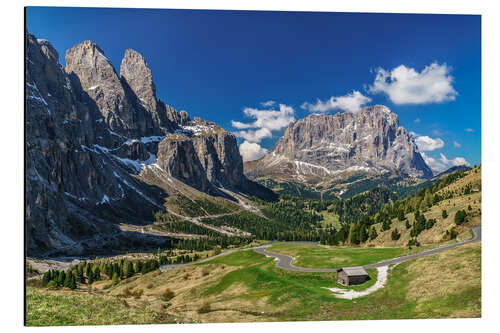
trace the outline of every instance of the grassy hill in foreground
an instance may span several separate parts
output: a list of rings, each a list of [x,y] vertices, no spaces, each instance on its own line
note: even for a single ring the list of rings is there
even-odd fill
[[[167,272],[154,271],[141,276],[124,280],[115,286],[109,286],[109,281],[102,281],[93,286],[92,294],[84,291],[76,292],[28,288],[28,325],[86,324],[103,323],[86,315],[73,315],[68,310],[68,305],[75,297],[107,300],[112,306],[92,306],[92,312],[96,318],[119,318],[121,324],[177,321],[188,322],[237,322],[260,321],[377,319],[481,317],[481,243],[476,243],[448,250],[435,255],[410,261],[396,266],[389,276],[388,284],[381,290],[354,301],[335,298],[331,292],[323,287],[336,287],[336,273],[302,273],[285,271],[275,267],[275,260],[250,251],[243,251],[219,258],[209,263],[189,266]],[[134,311],[123,315],[124,302]],[[87,311],[84,303],[79,313]],[[48,308],[52,315],[45,315]]]

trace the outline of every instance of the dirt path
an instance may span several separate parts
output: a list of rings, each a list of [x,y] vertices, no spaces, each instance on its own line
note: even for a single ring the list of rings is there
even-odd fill
[[[377,279],[375,284],[364,290],[360,291],[356,291],[351,289],[331,288],[326,288],[335,293],[335,297],[339,298],[348,299],[353,300],[351,299],[362,297],[370,294],[384,287],[387,281],[388,274],[389,268],[388,266],[377,267],[378,272]]]
[[[200,235],[180,233],[175,233],[166,231],[158,230],[153,228],[153,224],[146,225],[140,226],[142,225],[133,225],[122,223],[119,226],[121,231],[129,231],[158,236],[170,237],[183,238],[201,238],[207,236]]]

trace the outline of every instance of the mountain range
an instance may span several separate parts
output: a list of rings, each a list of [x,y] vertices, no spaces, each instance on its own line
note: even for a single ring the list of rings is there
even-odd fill
[[[198,118],[191,119],[186,111],[179,111],[158,99],[151,71],[142,55],[133,49],[126,50],[118,74],[99,46],[90,41],[85,41],[68,50],[65,57],[65,68],[59,62],[59,54],[47,40],[39,39],[28,33],[26,37],[26,86],[25,151],[26,157],[25,200],[27,256],[80,255],[105,249],[136,248],[156,246],[164,240],[160,237],[147,237],[138,233],[122,231],[117,225],[122,222],[141,225],[151,223],[155,211],[165,210],[165,201],[179,194],[209,198],[220,197],[237,202],[242,197],[254,196],[269,200],[277,198],[272,191],[247,179],[243,173],[243,162],[239,153],[235,136],[212,122]]]
[[[121,224],[144,226],[153,222],[155,212],[170,210],[169,203],[178,197],[188,200],[227,200],[247,209],[253,209],[247,204],[255,197],[265,200],[277,200],[277,193],[288,193],[304,196],[348,196],[384,184],[410,186],[432,177],[432,172],[423,159],[411,134],[399,124],[398,116],[382,105],[366,107],[356,113],[346,112],[333,115],[313,114],[290,124],[274,147],[260,160],[243,163],[235,136],[214,123],[197,117],[191,118],[185,110],[178,111],[158,98],[151,70],[143,56],[135,50],[127,49],[117,72],[102,50],[95,42],[85,41],[66,51],[64,68],[59,62],[59,54],[51,44],[28,33],[26,37],[26,116],[25,120],[26,158],[26,231],[28,256],[70,256],[149,248],[162,245],[166,238],[120,228]]]
[[[247,175],[269,186],[278,188],[284,184],[298,184],[320,192],[328,190],[330,194],[341,195],[354,183],[371,179],[374,188],[378,184],[376,180],[385,179],[394,182],[404,179],[426,179],[432,177],[433,173],[420,154],[412,134],[399,124],[398,116],[384,105],[366,106],[358,113],[348,112],[329,114],[312,114],[288,125],[284,134],[273,148],[262,159],[245,163],[245,171]]]

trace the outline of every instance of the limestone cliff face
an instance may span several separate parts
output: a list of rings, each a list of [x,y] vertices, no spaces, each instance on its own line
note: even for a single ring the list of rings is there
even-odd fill
[[[333,115],[311,115],[288,126],[283,136],[269,153],[260,160],[249,165],[248,172],[263,174],[277,172],[281,169],[299,177],[310,175],[325,177],[336,175],[345,171],[352,171],[372,173],[399,172],[412,176],[425,178],[432,177],[432,172],[419,153],[413,137],[407,130],[399,125],[398,117],[386,107],[381,105],[366,107],[359,113],[344,112]]]
[[[237,191],[252,190],[251,195],[270,194],[268,189],[248,186],[248,181],[242,173],[242,165],[234,137],[214,124],[198,118],[191,120],[187,112],[175,110],[158,99],[150,70],[142,56],[134,50],[126,50],[119,76],[100,48],[91,41],[81,42],[66,53],[66,69],[58,63],[58,54],[48,41],[26,34],[26,209],[28,255],[77,255],[110,251],[129,244],[158,246],[164,239],[149,239],[129,233],[120,232],[117,223],[122,222],[141,224],[150,223],[154,212],[162,209],[170,183],[166,180],[170,175],[207,194],[220,195],[217,186],[228,186]],[[143,174],[147,170],[154,170],[161,184],[149,181]],[[176,136],[183,136],[183,140],[171,140]],[[218,127],[213,133],[204,129]]]
[[[210,181],[223,186],[233,188],[238,188],[244,183],[243,168],[243,164],[241,156],[239,153],[235,136],[216,125],[210,122],[204,121],[198,118],[199,126],[204,126],[206,130],[193,137],[193,142],[200,160],[205,170]]]
[[[162,141],[159,146],[158,153],[158,165],[172,176],[191,186],[204,192],[208,192],[213,189],[207,178],[205,170],[201,164],[193,145],[193,141],[181,134],[173,134]]]
[[[120,68],[120,76],[126,91],[129,91],[130,98],[136,109],[145,111],[146,119],[151,119],[153,132],[160,133],[168,132],[176,129],[182,123],[175,119],[171,121],[168,117],[164,103],[158,100],[156,94],[156,90],[151,71],[142,55],[136,51],[131,49],[126,49]],[[175,109],[172,113],[178,113]]]
[[[118,234],[115,223],[126,217],[133,222],[139,222],[151,217],[152,211],[161,207],[163,192],[139,181],[130,175],[135,172],[120,160],[120,156],[143,158],[145,154],[135,147],[136,155],[128,151],[122,144],[127,140],[111,131],[102,120],[102,113],[96,102],[82,87],[81,82],[72,75],[68,75],[58,62],[58,54],[48,42],[28,34],[26,38],[27,46],[26,71],[26,189],[27,254],[49,254],[60,249],[60,253],[73,254],[86,253],[93,247],[95,251],[106,242],[104,238]],[[97,239],[102,238],[100,243],[81,242],[85,239]],[[108,153],[116,150],[117,155]]]

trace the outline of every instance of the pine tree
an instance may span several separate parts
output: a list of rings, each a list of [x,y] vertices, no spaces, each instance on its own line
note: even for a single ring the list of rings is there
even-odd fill
[[[377,238],[378,235],[375,227],[373,226],[372,225],[370,229],[369,236],[370,240],[372,240],[376,238]]]
[[[351,224],[349,231],[348,239],[348,243],[352,245],[357,244],[358,242],[356,228],[355,223]]]
[[[64,282],[64,287],[69,288],[70,288],[71,283],[71,279],[73,275],[70,271],[66,274],[66,276]]]
[[[367,241],[368,239],[368,234],[364,225],[362,225],[360,226],[359,237],[359,242],[363,243]]]
[[[42,279],[42,287],[46,287],[48,283],[50,280],[50,271],[48,271],[44,273]]]
[[[382,224],[382,230],[385,231],[390,229],[390,224],[391,224],[390,220],[387,219],[383,221]]]
[[[124,276],[127,278],[133,276],[134,272],[133,264],[129,261],[128,260],[125,264],[124,269]]]
[[[93,275],[94,281],[99,281],[101,279],[100,274],[100,269],[98,265],[94,270],[94,274]]]
[[[70,280],[68,288],[72,289],[72,290],[76,289],[76,280],[74,274],[70,274]]]
[[[460,225],[465,221],[467,215],[465,211],[464,210],[460,210],[456,212],[454,220],[455,222],[455,224]]]
[[[142,263],[139,259],[135,264],[135,269],[133,270],[137,273],[142,272]]]
[[[66,275],[64,271],[61,271],[58,276],[57,281],[56,281],[58,286],[62,286],[64,285],[64,281],[66,277]]]
[[[92,266],[90,262],[86,264],[85,270],[85,274],[87,277],[88,278],[91,274],[92,276]]]
[[[396,228],[392,231],[391,235],[391,239],[394,240],[398,240],[400,238],[401,234],[399,233],[397,228]]]
[[[119,277],[117,272],[114,272],[112,278],[113,285],[114,283],[115,285],[119,283]]]
[[[87,284],[90,285],[94,282],[94,275],[91,269],[90,269],[87,274]]]

